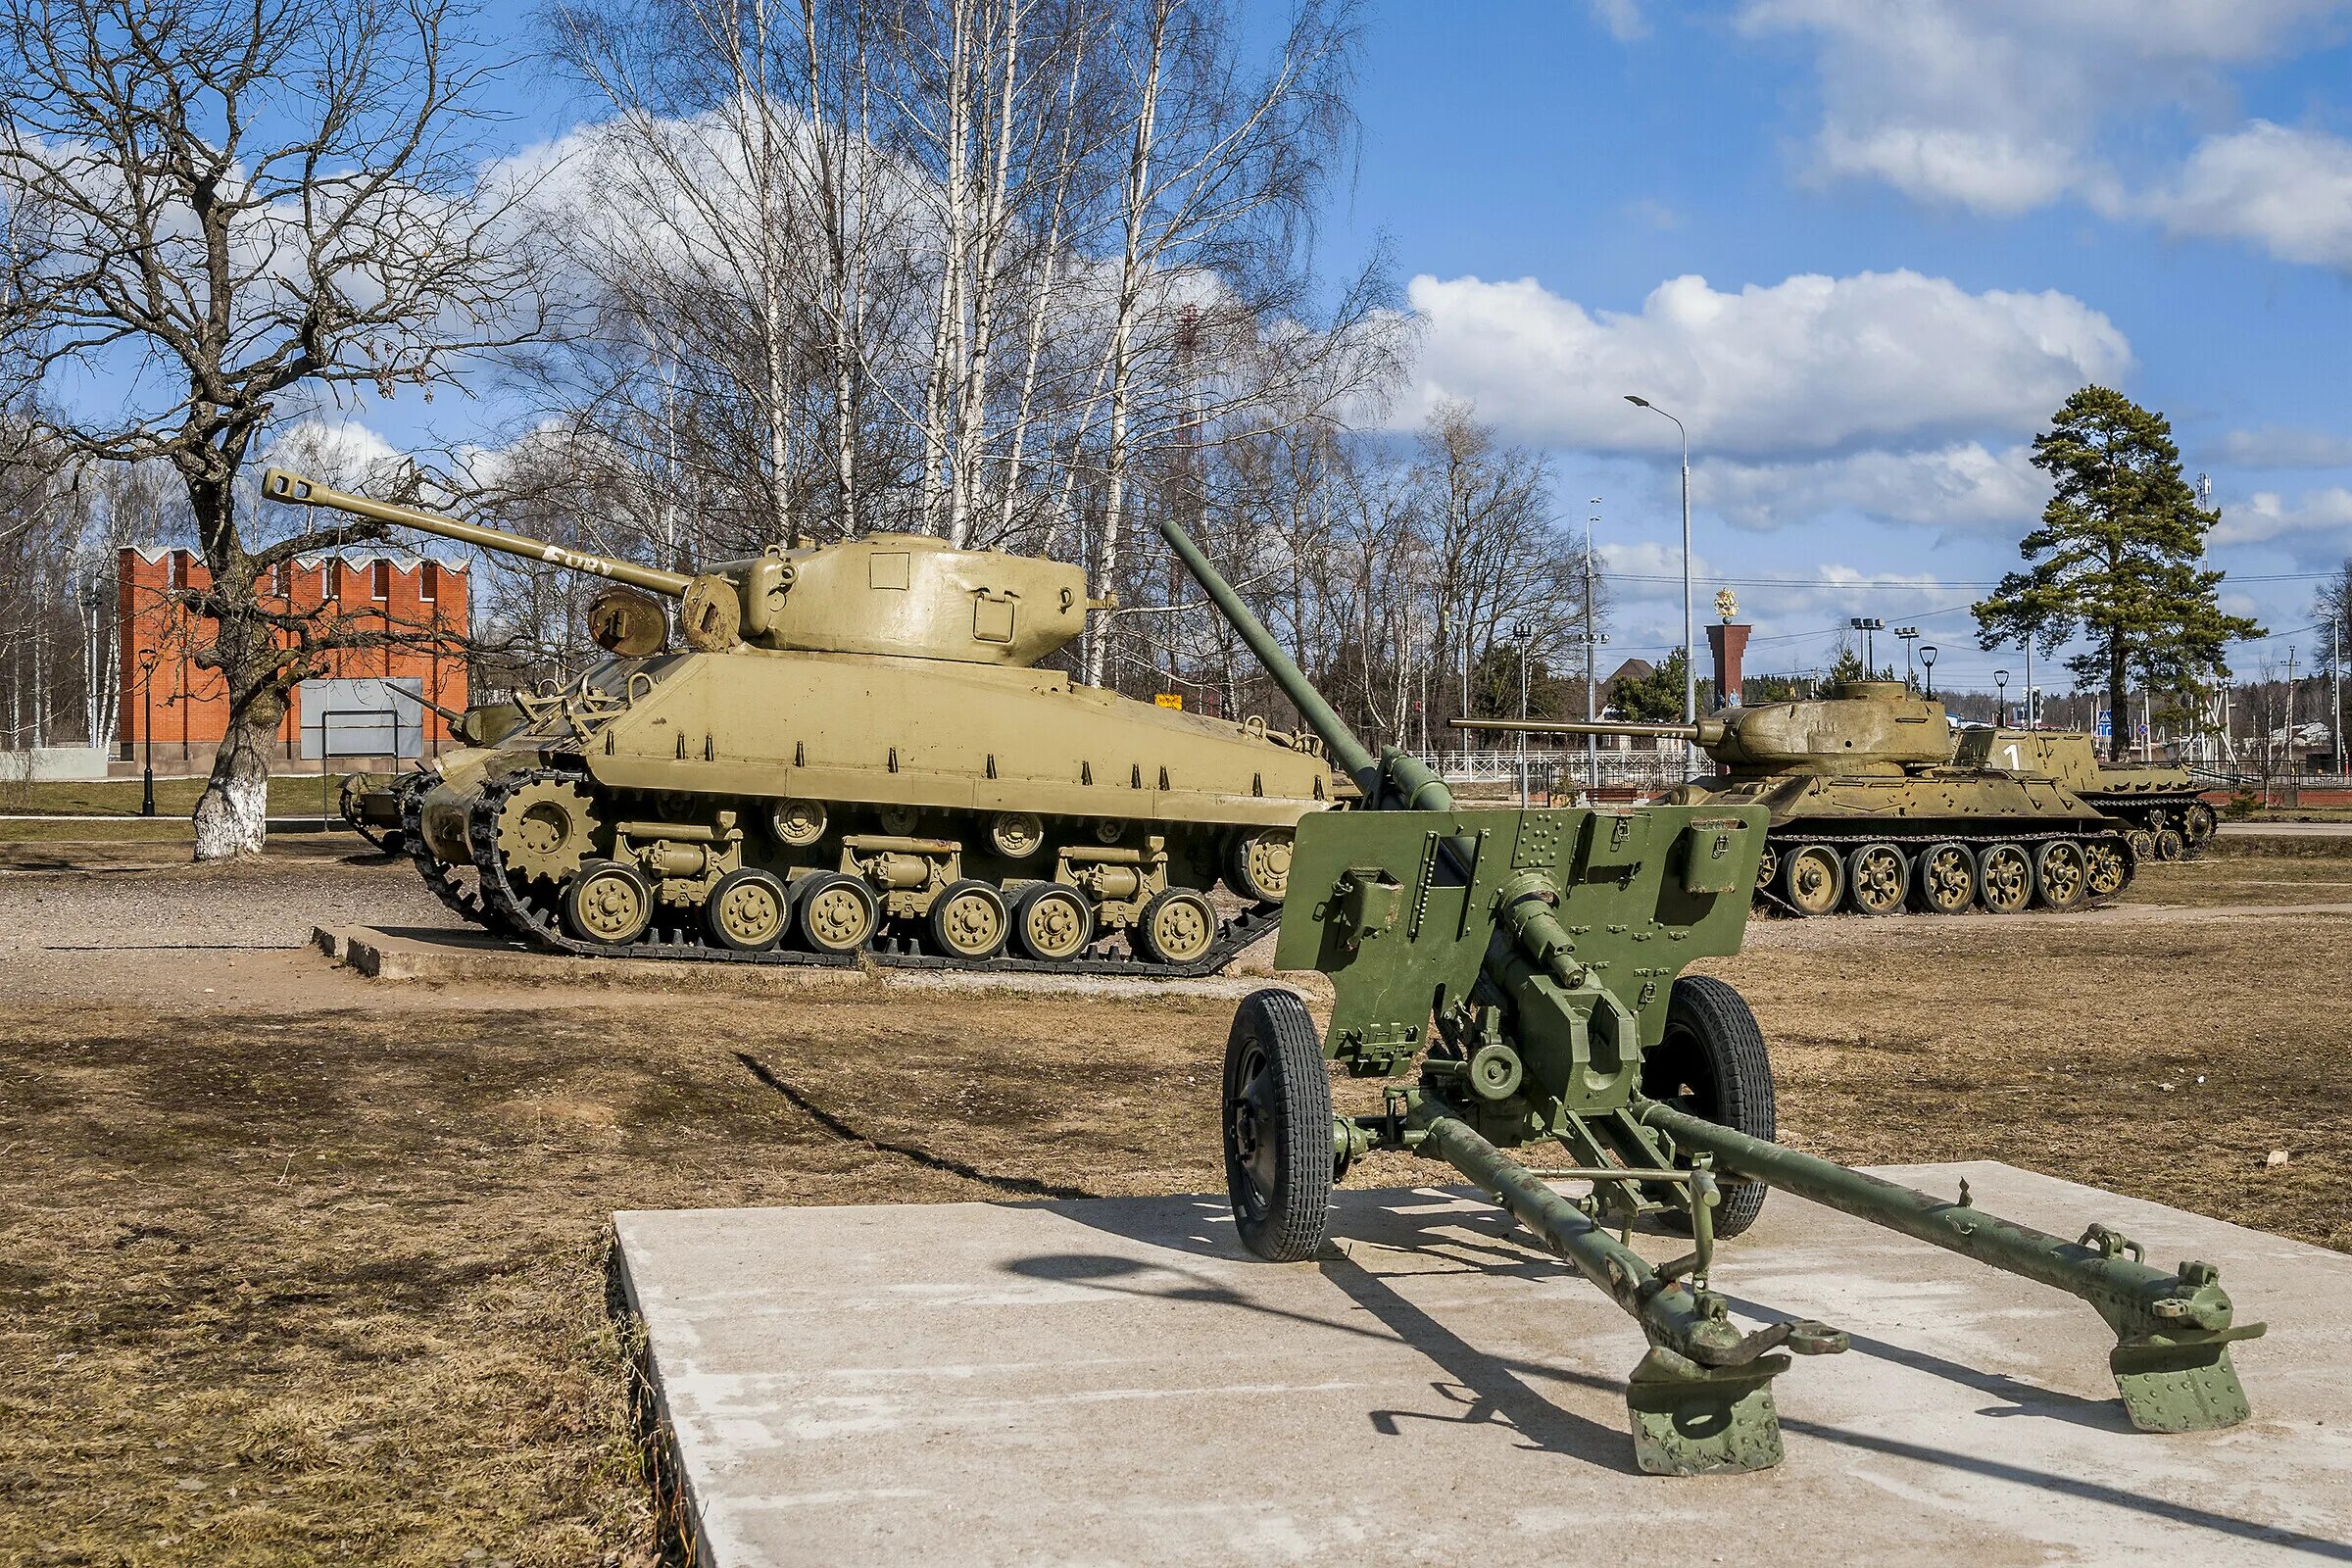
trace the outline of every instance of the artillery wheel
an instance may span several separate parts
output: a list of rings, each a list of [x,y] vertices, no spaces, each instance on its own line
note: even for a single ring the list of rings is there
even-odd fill
[[[763,952],[776,947],[790,923],[791,903],[782,884],[768,872],[747,867],[730,871],[719,879],[702,908],[706,929],[712,940],[721,947],[737,952]]]
[[[2182,831],[2191,854],[2199,852],[2218,832],[2218,815],[2212,806],[2200,800],[2193,803],[2184,809],[2182,817]]]
[[[1220,923],[1216,910],[1206,898],[1192,889],[1174,888],[1163,890],[1147,904],[1132,936],[1144,956],[1155,963],[1179,967],[1197,961],[1213,947]]]
[[[2098,899],[2112,897],[2129,884],[2132,868],[2124,842],[2114,834],[2084,842],[2083,850],[2085,861],[2088,897]]]
[[[1974,905],[1977,891],[1976,858],[1964,844],[1949,841],[1929,846],[1919,857],[1913,882],[1913,903],[1923,912],[1947,914],[1965,912]]]
[[[1094,911],[1084,897],[1071,888],[1053,883],[1037,883],[1015,901],[1012,913],[1014,939],[1025,956],[1044,961],[1059,961],[1074,958],[1084,951],[1093,937]]]
[[[1336,1165],[1330,1082],[1316,1031],[1303,1004],[1290,991],[1269,988],[1250,994],[1237,1009],[1229,1036],[1223,1071],[1222,1118],[1229,1196],[1241,1241],[1255,1254],[1272,1262],[1295,1262],[1313,1256],[1325,1241]]]
[[[637,939],[649,926],[655,906],[651,888],[635,867],[609,859],[592,859],[583,863],[564,888],[560,906],[564,923],[578,939],[604,946],[620,947]]]
[[[2169,862],[2179,861],[2186,858],[2187,848],[2185,839],[2178,828],[2167,825],[2156,830],[2154,837],[2154,855],[2157,859]]]
[[[1987,911],[1998,914],[2016,913],[2025,909],[2031,902],[2034,889],[2034,867],[2025,850],[2015,843],[2000,843],[1986,846],[1977,854],[1977,868],[1981,902]]]
[[[2079,906],[2089,895],[2088,865],[2082,845],[2072,840],[2050,840],[2039,847],[2034,858],[2034,884],[2036,896],[2042,906],[2055,911],[2065,911]]]
[[[1292,829],[1273,828],[1236,835],[1229,847],[1225,871],[1226,884],[1239,896],[1264,906],[1280,905],[1285,899],[1294,850],[1294,833]]]
[[[1674,981],[1661,1044],[1642,1055],[1641,1090],[1644,1096],[1766,1143],[1776,1139],[1775,1093],[1768,1049],[1751,1010],[1733,986],[1712,977],[1687,975]],[[1768,1189],[1753,1182],[1724,1179],[1712,1228],[1717,1238],[1734,1238],[1752,1225],[1761,1210]],[[1690,1214],[1670,1208],[1657,1216],[1663,1226],[1689,1235]]]
[[[1011,916],[1004,897],[993,884],[965,878],[948,886],[933,903],[926,919],[929,940],[938,953],[971,961],[985,961],[1003,951],[1011,933]]]
[[[800,880],[793,888],[795,926],[802,940],[815,953],[846,954],[861,950],[871,941],[878,923],[878,906],[871,888],[859,877],[836,871],[813,873]]]
[[[1860,846],[1850,853],[1846,862],[1848,906],[1858,913],[1878,915],[1901,912],[1909,892],[1910,872],[1909,863],[1897,846],[1884,842]]]
[[[1843,861],[1833,847],[1809,843],[1785,857],[1780,871],[1780,895],[1799,915],[1826,915],[1837,910],[1844,894],[1845,878]]]

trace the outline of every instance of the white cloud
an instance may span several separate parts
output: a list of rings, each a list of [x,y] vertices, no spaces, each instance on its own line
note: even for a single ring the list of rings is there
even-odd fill
[[[2128,341],[2106,317],[2062,292],[1968,292],[1952,282],[1904,270],[1836,278],[1810,273],[1730,294],[1689,275],[1660,284],[1635,314],[1589,311],[1535,282],[1415,277],[1408,294],[1427,324],[1416,383],[1399,405],[1398,421],[1410,424],[1441,400],[1468,400],[1518,439],[1595,450],[1661,452],[1676,446],[1667,421],[1624,403],[1623,394],[1641,393],[1686,421],[1695,449],[1712,457],[1832,453],[1865,445],[1914,445],[2033,428],[2084,381],[2116,381],[2132,363]]]
[[[2149,109],[2227,105],[2227,71],[2285,56],[2330,41],[2351,5],[2342,0],[1747,0],[1738,19],[1749,35],[1797,35],[1817,44],[1821,102],[1814,153],[1822,174],[1879,179],[1917,199],[2008,216],[2046,204],[2073,190],[2094,193],[2112,182],[2099,158],[2101,135],[2111,122],[2145,116]]]
[[[1649,30],[1647,19],[1643,14],[1640,0],[1590,0],[1590,7],[1597,23],[1619,43],[1630,43],[1646,37]]]
[[[2032,466],[2027,446],[2010,446],[1997,453],[1975,441],[1919,452],[1871,451],[1802,463],[1708,463],[1694,472],[1694,495],[1705,506],[1737,526],[1766,530],[1813,523],[1829,513],[1853,512],[1883,521],[1949,531],[2016,534],[2029,527],[2048,501],[2048,479]]]
[[[2232,465],[2258,468],[2323,468],[2352,466],[2352,436],[2325,431],[2271,426],[2226,432],[2220,444],[2222,458]]]
[[[2220,524],[2208,535],[2211,545],[2246,545],[2268,543],[2293,535],[2352,529],[2352,489],[2337,486],[2306,493],[2291,504],[2276,492],[2256,492],[2241,505],[2223,507]]]
[[[2151,217],[2174,233],[2250,240],[2283,261],[2352,269],[2352,142],[2322,132],[2296,129],[2258,120],[2235,131],[2203,140],[2171,182],[2126,205]]]

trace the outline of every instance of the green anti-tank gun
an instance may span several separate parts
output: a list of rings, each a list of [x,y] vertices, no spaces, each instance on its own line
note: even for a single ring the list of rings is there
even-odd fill
[[[1811,1320],[1741,1330],[1711,1281],[1719,1243],[1746,1230],[1775,1187],[2081,1298],[2117,1335],[2109,1363],[2131,1420],[2145,1431],[2176,1432],[2230,1426],[2250,1413],[2227,1348],[2263,1330],[2237,1322],[2211,1263],[2149,1267],[2135,1243],[2094,1223],[2076,1242],[2005,1221],[1974,1205],[1967,1189],[1939,1198],[1777,1145],[1769,1051],[1750,1011],[1732,986],[1681,972],[1690,961],[1739,950],[1770,817],[1762,805],[1707,803],[1613,809],[1465,809],[1417,759],[1365,749],[1181,529],[1162,521],[1169,542],[1360,789],[1364,808],[1302,819],[1275,963],[1325,972],[1335,989],[1331,1019],[1319,1036],[1298,997],[1285,989],[1255,992],[1235,1015],[1224,1065],[1222,1113],[1229,1196],[1244,1244],[1271,1261],[1303,1261],[1325,1243],[1333,1182],[1367,1152],[1398,1149],[1446,1160],[1637,1319],[1648,1344],[1627,1390],[1638,1464],[1655,1474],[1765,1468],[1783,1455],[1771,1382],[1799,1354],[1844,1350],[1845,1332]],[[1378,1114],[1336,1116],[1326,1057],[1354,1074],[1395,1080]],[[1687,1252],[1654,1265],[1629,1246],[1632,1225],[1644,1218],[1691,1239]],[[1545,1152],[1544,1169],[1504,1152],[1525,1145]]]
[[[1757,867],[1756,898],[1769,906],[1809,917],[1844,909],[1860,913],[2068,910],[2117,896],[2128,886],[2138,860],[2122,823],[2045,773],[1954,760],[1954,741],[1944,706],[1896,682],[1848,681],[1816,698],[1735,709],[1686,724],[1560,720],[1454,720],[1455,728],[1567,735],[1633,735],[1693,742],[1724,770],[1722,776],[1686,782],[1663,798],[1669,805],[1762,806],[1770,822]]]
[[[895,964],[1172,975],[1213,971],[1271,926],[1286,887],[1294,823],[1334,804],[1330,769],[1314,737],[1160,708],[1082,685],[1041,662],[1072,641],[1092,608],[1082,567],[1050,560],[954,548],[933,537],[877,534],[830,545],[780,547],[696,574],[646,566],[357,496],[271,469],[262,489],[273,503],[326,507],[611,581],[587,614],[605,656],[568,686],[516,695],[509,732],[451,753],[388,788],[403,842],[434,894],[466,918],[553,951],[768,963]]]

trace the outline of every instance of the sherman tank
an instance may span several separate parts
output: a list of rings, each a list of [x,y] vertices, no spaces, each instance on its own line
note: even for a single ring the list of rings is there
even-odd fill
[[[269,500],[332,509],[611,580],[587,615],[604,657],[570,685],[515,694],[513,732],[448,754],[384,788],[408,850],[433,892],[466,919],[556,951],[764,962],[976,965],[1081,972],[1208,973],[1271,928],[1287,890],[1294,825],[1338,793],[1317,738],[1124,699],[1041,665],[1079,635],[1091,608],[1083,568],[1050,560],[956,549],[930,536],[877,534],[834,545],[790,546],[694,575],[613,561],[426,512],[367,500],[272,468],[262,483]]]
[[[347,825],[385,854],[398,855],[407,851],[403,823],[406,787],[428,776],[430,770],[421,766],[402,772],[363,770],[341,776],[337,810]],[[416,700],[450,721],[451,731],[462,747],[476,748],[496,743],[527,721],[522,710],[511,698],[475,706],[459,712],[422,699]]]
[[[1764,806],[1770,822],[1755,885],[1758,901],[1795,914],[1862,913],[2065,910],[2122,893],[2137,864],[2124,826],[2048,776],[1953,762],[1954,744],[1944,706],[1896,682],[1851,681],[1834,687],[1822,698],[1737,709],[1688,724],[1549,720],[1454,720],[1456,728],[1580,735],[1635,735],[1688,740],[1701,747],[1725,770],[1720,777],[1685,783],[1663,798],[1668,805]]]
[[[2138,859],[2180,860],[2203,854],[2218,828],[2218,815],[2186,765],[2102,762],[2097,757],[2094,736],[2081,731],[2028,731],[1981,728],[1962,732],[1954,759],[1959,765],[1988,766],[2052,777],[2079,798],[2124,825]]]

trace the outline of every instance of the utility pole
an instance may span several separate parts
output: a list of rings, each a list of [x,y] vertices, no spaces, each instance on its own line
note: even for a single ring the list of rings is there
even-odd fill
[[[1520,806],[1523,810],[1530,805],[1530,786],[1527,731],[1524,726],[1529,714],[1530,700],[1529,667],[1534,628],[1522,619],[1515,628],[1521,691],[1521,728],[1518,735],[1518,759]]]
[[[2341,668],[2341,617],[2335,617],[2330,622],[2332,649],[2330,667],[2332,683],[2332,724],[2331,745],[2337,760],[2339,780],[2348,776],[2343,734],[2343,713]]]

